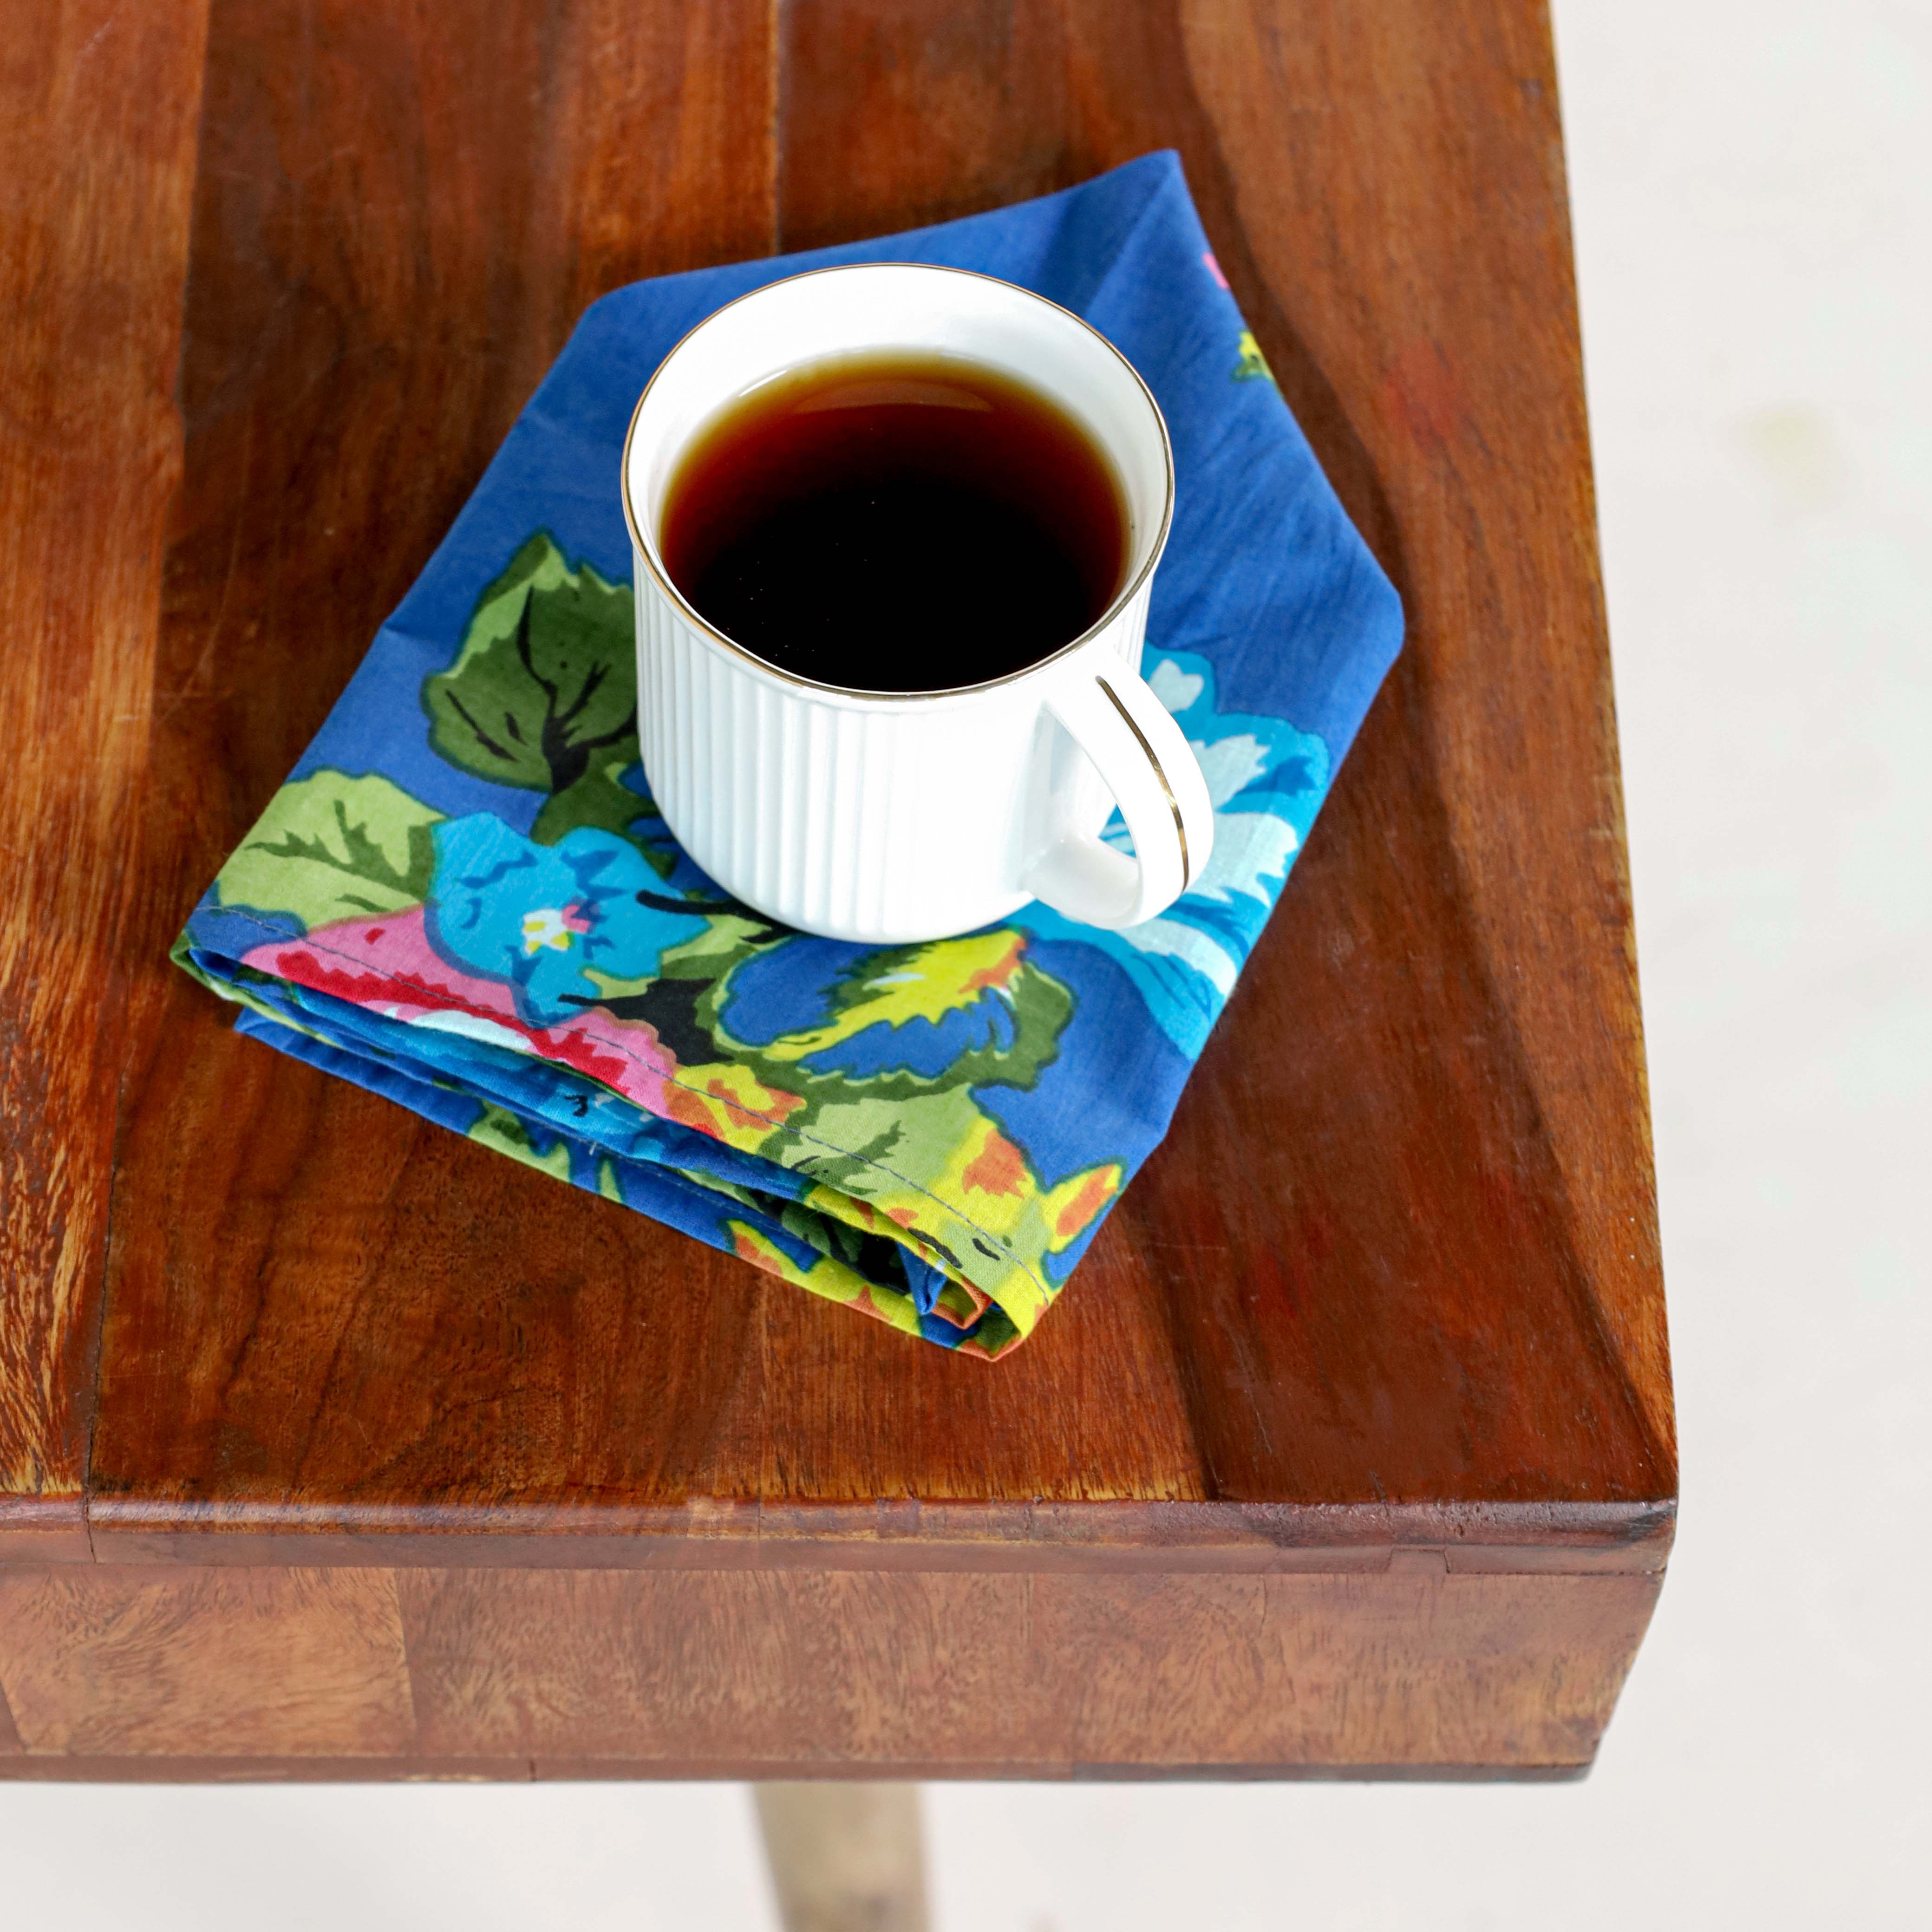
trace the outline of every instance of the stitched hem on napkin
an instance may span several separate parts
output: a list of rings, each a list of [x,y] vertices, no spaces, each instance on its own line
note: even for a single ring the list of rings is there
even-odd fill
[[[620,1042],[600,1036],[596,1051],[616,1052],[670,1086],[769,1135],[871,1169],[921,1198],[903,1221],[844,1190],[814,1182],[798,1200],[862,1234],[883,1238],[944,1279],[922,1308],[909,1283],[904,1310],[877,1298],[898,1294],[828,1253],[824,1258],[839,1278],[830,1284],[801,1278],[820,1270],[801,1270],[751,1228],[739,1231],[741,1257],[798,1283],[853,1303],[868,1292],[868,1312],[917,1333],[921,1314],[965,1330],[1000,1316],[963,1348],[993,1360],[1029,1334],[1054,1292],[997,1234],[928,1187],[883,1162],[748,1105],[715,1082],[704,1086],[641,1058]],[[403,1028],[359,998],[353,1002],[189,946],[184,935],[173,952],[175,961],[217,994],[251,1010],[273,1026],[313,1039],[338,1054],[358,1060],[380,1041],[344,1036]],[[362,960],[310,934],[299,942],[304,950],[326,953],[371,982],[366,1000],[386,987],[413,1003],[496,1026],[496,1016],[482,1015],[428,982],[404,974],[373,974]],[[478,1042],[476,1049],[525,1075],[532,1064],[544,1066],[562,1092],[592,1087],[633,1108],[639,1104],[586,1072]],[[763,1209],[756,1191],[656,1160],[650,1164],[717,1198]],[[547,1108],[537,1117],[548,1130],[596,1149],[604,1158],[628,1159],[621,1148],[570,1124],[567,1100],[555,1118]],[[524,1100],[471,1082],[469,1088],[478,1101],[531,1118]],[[278,986],[302,1007],[302,1019],[250,994],[250,986]],[[266,945],[290,940],[287,933],[230,908],[228,916],[260,934]],[[981,1257],[992,1280],[974,1280],[962,1250]],[[770,1162],[770,1180],[780,1190],[793,1170]],[[406,1063],[383,1057],[394,1076],[412,1078]],[[654,1119],[686,1128],[674,1115],[650,1111]],[[571,1028],[532,1029],[555,1037]],[[1124,1175],[1107,1189],[1116,1193]]]

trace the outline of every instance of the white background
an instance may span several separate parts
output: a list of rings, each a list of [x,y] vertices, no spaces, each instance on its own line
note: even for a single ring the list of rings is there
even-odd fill
[[[1928,1405],[1932,1350],[1932,5],[1892,0],[1556,0],[1556,16],[1623,749],[1680,1419],[1684,1499],[1669,1584],[1592,1777],[1571,1786],[938,1787],[931,1839],[938,1932],[1248,1932],[1248,1928],[1665,1928],[1932,1926]],[[764,1928],[771,1921],[746,1795],[734,1786],[118,1788],[0,1784],[0,1923],[78,1932],[462,1926],[468,1932]]]

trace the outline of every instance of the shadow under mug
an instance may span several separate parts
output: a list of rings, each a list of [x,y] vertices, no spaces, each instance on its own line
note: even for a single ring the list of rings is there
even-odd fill
[[[886,262],[815,271],[768,285],[718,310],[686,336],[659,366],[637,405],[623,452],[622,497],[634,552],[640,754],[652,798],[684,850],[737,899],[788,926],[856,942],[908,943],[952,935],[1004,919],[1036,897],[1076,922],[1117,928],[1154,917],[1203,872],[1214,832],[1207,783],[1183,734],[1139,673],[1152,577],[1172,524],[1174,477],[1166,424],[1144,381],[1105,338],[1058,304],[994,278],[928,266]],[[722,409],[766,378],[823,356],[895,349],[957,355],[1030,381],[1068,411],[1113,460],[1130,523],[1124,587],[1096,623],[1060,650],[1010,675],[961,688],[899,694],[818,683],[770,665],[706,622],[673,584],[658,544],[668,488],[692,441]],[[1133,842],[1132,856],[1099,836],[1117,802]],[[916,618],[905,643],[918,652]]]

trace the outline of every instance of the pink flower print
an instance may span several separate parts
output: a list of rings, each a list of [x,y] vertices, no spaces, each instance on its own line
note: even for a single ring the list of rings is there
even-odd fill
[[[649,1024],[620,1021],[599,1007],[587,1007],[562,1024],[534,1024],[521,1016],[506,985],[453,968],[436,952],[424,934],[423,908],[416,906],[376,920],[348,921],[320,928],[302,939],[277,938],[249,950],[242,963],[299,986],[344,1000],[403,1024],[483,1042],[563,1066],[596,1079],[655,1114],[668,1115],[666,1084],[678,1064]],[[553,909],[567,940],[583,927],[568,925],[575,907]]]

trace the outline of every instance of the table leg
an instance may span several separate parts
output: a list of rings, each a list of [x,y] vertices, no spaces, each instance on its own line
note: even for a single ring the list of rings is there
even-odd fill
[[[825,1780],[758,1784],[752,1790],[785,1932],[927,1932],[919,1786],[904,1783]]]

